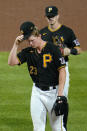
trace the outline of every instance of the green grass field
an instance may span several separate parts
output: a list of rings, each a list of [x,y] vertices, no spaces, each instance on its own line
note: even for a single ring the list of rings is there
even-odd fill
[[[12,67],[8,66],[8,62],[7,64],[8,58],[8,53],[6,52],[2,53],[0,53],[0,131],[33,131],[33,128],[30,113],[30,101],[32,86],[32,82],[28,74],[27,68],[26,64],[19,67],[18,66]],[[70,56],[69,68],[70,72],[70,81],[69,100],[70,110],[69,114],[68,125],[68,131],[87,131],[87,52],[85,52],[80,55],[76,56]],[[49,120],[48,120],[46,128],[46,131],[52,131],[50,127]]]

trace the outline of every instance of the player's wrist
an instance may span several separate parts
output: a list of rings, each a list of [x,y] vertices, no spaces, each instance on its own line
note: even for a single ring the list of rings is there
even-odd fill
[[[14,48],[18,48],[19,44],[18,45],[15,41],[14,43]]]
[[[63,96],[63,91],[61,90],[62,91],[58,91],[58,96]]]
[[[76,48],[72,48],[70,51],[70,54],[77,55],[78,53],[77,49]]]

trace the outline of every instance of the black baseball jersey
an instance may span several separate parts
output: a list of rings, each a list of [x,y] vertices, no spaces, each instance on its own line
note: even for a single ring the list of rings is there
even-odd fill
[[[31,47],[22,50],[21,52],[17,54],[18,59],[19,57],[20,63],[20,64],[24,64],[22,63],[27,62],[28,69],[31,77],[34,83],[38,83],[39,86],[50,86],[57,85],[58,83],[58,78],[59,74],[58,73],[58,69],[63,68],[65,65],[65,61],[61,54],[60,50],[59,50],[58,46],[55,45],[48,42],[47,42],[45,46],[42,50],[41,53],[38,53],[36,49],[30,48]]]
[[[67,47],[71,49],[77,46],[80,46],[80,44],[77,39],[73,31],[73,30],[68,27],[64,25],[61,25],[59,28],[54,31],[53,31],[48,27],[46,27],[40,30],[41,35],[43,40],[48,41],[50,41],[55,44],[59,46],[65,48],[63,47]],[[66,55],[65,60],[68,61],[68,56],[67,57]]]
[[[22,63],[27,63],[28,70],[31,77],[34,83],[38,83],[39,80],[38,79],[37,66],[37,55],[35,53],[35,49],[34,49],[30,47],[23,49],[22,51],[17,54],[18,59],[19,61],[19,65],[24,64]]]

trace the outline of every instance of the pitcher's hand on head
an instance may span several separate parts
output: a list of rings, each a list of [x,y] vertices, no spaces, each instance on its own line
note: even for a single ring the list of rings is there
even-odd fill
[[[15,39],[15,40],[14,44],[19,45],[24,39],[23,40],[24,36],[25,35],[21,35],[19,36]]]

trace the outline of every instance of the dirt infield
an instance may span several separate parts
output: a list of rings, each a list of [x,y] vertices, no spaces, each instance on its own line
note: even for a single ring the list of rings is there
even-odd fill
[[[86,40],[87,34],[86,29],[87,29],[86,25],[87,21],[87,0],[53,0],[30,0],[2,0],[4,1],[0,1],[0,51],[9,51],[11,48],[16,37],[19,33],[19,28],[21,23],[25,21],[32,21],[40,28],[44,27],[47,24],[44,18],[44,10],[46,6],[51,5],[55,5],[59,8],[60,20],[62,24],[65,24],[72,28],[77,36],[81,44],[81,46],[83,50],[87,50],[87,45]]]

